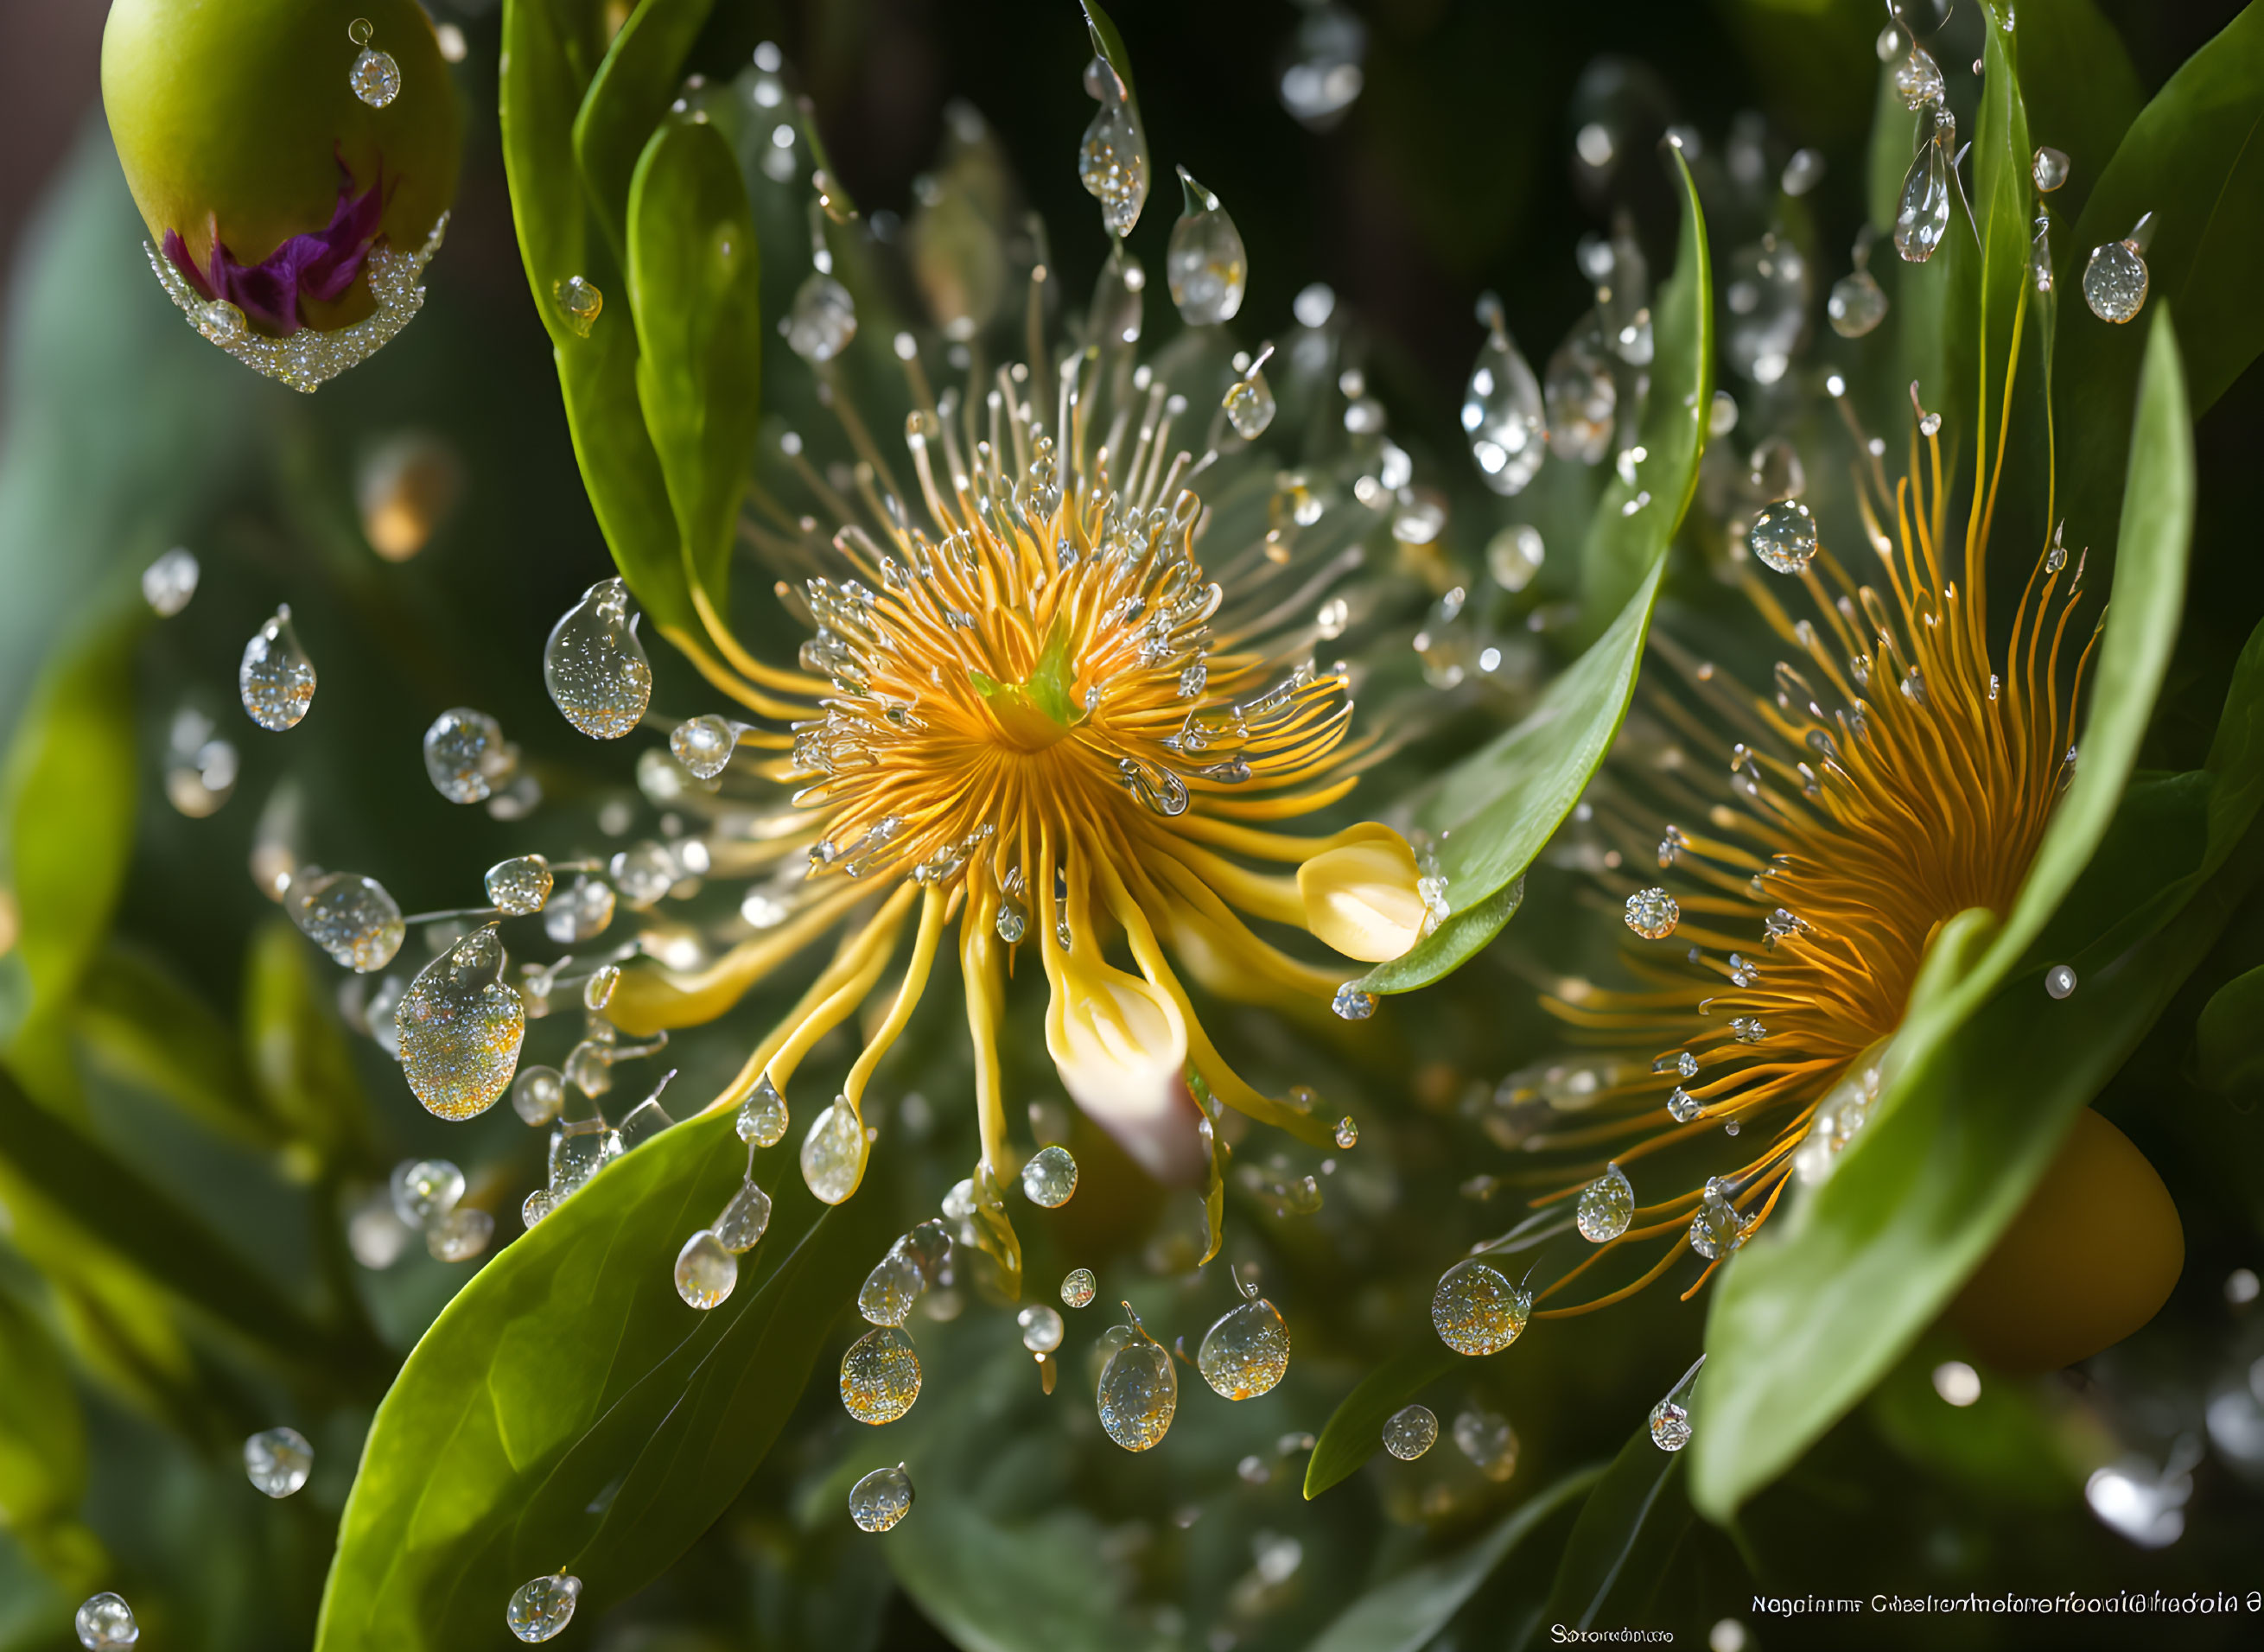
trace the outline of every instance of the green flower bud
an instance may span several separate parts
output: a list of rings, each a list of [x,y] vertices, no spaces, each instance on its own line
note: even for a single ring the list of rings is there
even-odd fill
[[[254,324],[271,333],[347,326],[373,310],[362,264],[379,239],[413,252],[454,199],[461,138],[456,101],[430,19],[411,0],[115,0],[106,24],[102,63],[105,105],[126,178],[156,243],[200,293],[234,302]],[[365,52],[358,20],[366,20],[368,49],[388,54],[397,71],[397,91],[379,106],[358,95],[353,70]],[[363,76],[364,89],[381,99],[394,76]]]

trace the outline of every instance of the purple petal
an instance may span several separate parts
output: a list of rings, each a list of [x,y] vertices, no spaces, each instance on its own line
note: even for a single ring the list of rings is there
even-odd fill
[[[287,337],[302,326],[301,299],[333,302],[347,290],[359,273],[379,232],[385,203],[382,178],[356,196],[352,178],[341,161],[342,182],[330,222],[323,231],[291,236],[258,265],[243,265],[214,238],[210,272],[200,271],[178,231],[167,230],[164,253],[199,292],[208,298],[225,298],[269,331]]]

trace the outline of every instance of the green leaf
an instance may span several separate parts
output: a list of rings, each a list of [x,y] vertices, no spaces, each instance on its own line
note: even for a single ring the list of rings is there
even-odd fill
[[[1694,1518],[1680,1473],[1684,1453],[1662,1451],[1651,1439],[1647,1421],[1634,1432],[1589,1496],[1571,1532],[1540,1622],[1586,1630],[1595,1626],[1642,1621],[1669,1560]]]
[[[496,1642],[505,1601],[522,1582],[562,1568],[584,1580],[584,1610],[594,1615],[627,1598],[683,1553],[737,1496],[787,1419],[837,1315],[885,1242],[886,1189],[874,1185],[838,1211],[822,1206],[803,1188],[791,1153],[772,1156],[773,1221],[726,1302],[703,1315],[684,1305],[672,1286],[672,1265],[681,1243],[717,1214],[738,1185],[744,1163],[728,1109],[679,1124],[603,1171],[530,1233],[509,1244],[454,1298],[412,1352],[377,1415],[344,1517],[318,1631],[317,1652],[406,1652]]]
[[[2143,213],[2155,214],[2155,233],[2144,256],[2150,270],[2150,305],[2175,304],[2181,334],[2194,347],[2188,365],[2192,409],[2196,416],[2209,408],[2264,348],[2264,309],[2254,300],[2255,272],[2264,263],[2264,4],[2252,4],[2181,69],[2137,116],[2093,191],[2072,235],[2055,235],[2058,283],[2073,294],[2093,248],[2128,235]],[[2097,544],[2115,515],[2123,476],[2120,458],[2129,434],[2145,344],[2135,326],[2110,326],[2072,302],[2056,351],[2060,406],[2080,416],[2062,419],[2064,508],[2071,545]]]
[[[2246,830],[2264,800],[2264,623],[2260,623],[2250,637],[2236,663],[2227,698],[2204,766],[2216,780],[2210,801],[2209,869],[2213,870]]]
[[[1417,823],[1440,839],[1440,865],[1448,880],[1449,919],[1404,957],[1372,972],[1359,983],[1368,992],[1400,993],[1439,980],[1492,938],[1518,906],[1514,886],[1567,815],[1612,744],[1631,696],[1668,547],[1694,489],[1711,400],[1712,310],[1705,226],[1694,183],[1679,151],[1667,151],[1682,189],[1683,218],[1678,264],[1656,308],[1657,352],[1643,440],[1650,453],[1632,483],[1616,477],[1603,493],[1582,555],[1592,611],[1617,616],[1520,723],[1449,770],[1415,806]]]
[[[206,1002],[154,953],[113,942],[97,957],[83,980],[75,1023],[89,1061],[109,1076],[149,1090],[214,1133],[263,1150],[276,1146],[278,1132],[259,1110],[258,1096],[234,1032]]]
[[[2199,1079],[2205,1087],[2225,1094],[2247,1090],[2264,1085],[2264,966],[2234,978],[2213,995],[2202,1011],[2195,1027],[2196,1066]]]
[[[87,1482],[87,1453],[83,1417],[67,1364],[44,1324],[5,1290],[0,1290],[0,1522],[49,1575],[76,1591],[91,1587],[105,1564],[101,1543],[78,1522],[77,1512]]]
[[[2079,974],[2079,996],[2064,1004],[2048,998],[2030,971],[2010,980],[2093,859],[2121,801],[2169,655],[2181,607],[2194,496],[2191,434],[2174,337],[2166,313],[2155,320],[2107,631],[2099,648],[2079,765],[2012,909],[1970,968],[1934,971],[1885,1054],[1886,1083],[1869,1124],[1841,1156],[1832,1175],[1764,1229],[1724,1272],[1709,1312],[1707,1414],[1694,1443],[1694,1497],[1709,1518],[1725,1518],[1857,1402],[1932,1321],[1999,1234],[2050,1161],[2072,1117],[2115,1071],[2224,918],[2217,910],[2196,943],[2192,909],[2134,950],[2119,919],[2067,958]]]
[[[1904,182],[1914,152],[1918,117],[1907,107],[1893,83],[1898,62],[1881,64],[1869,146],[1868,170],[1868,214],[1869,224],[1883,244],[1891,237]],[[1890,248],[1882,245],[1882,265],[1892,256]]]
[[[1598,1466],[1572,1473],[1519,1504],[1481,1535],[1451,1554],[1414,1567],[1361,1597],[1310,1643],[1306,1652],[1421,1652],[1521,1542],[1572,1500],[1591,1491],[1605,1471]]]
[[[1098,0],[1081,0],[1096,54],[1104,59],[1123,83],[1128,98],[1135,95],[1136,89],[1128,50],[1112,18]]]
[[[669,489],[638,406],[636,327],[625,293],[588,235],[587,206],[575,162],[572,127],[604,39],[599,7],[586,0],[504,0],[499,111],[503,152],[520,253],[537,309],[553,341],[569,427],[586,491],[620,572],[659,626],[688,629],[696,627]],[[617,288],[604,294],[616,313],[600,313],[584,337],[577,334],[556,297],[561,285],[576,277]]]
[[[31,1004],[6,1053],[20,1080],[49,1105],[70,1111],[78,1097],[69,1034],[79,984],[107,934],[132,851],[138,762],[134,728],[133,657],[149,612],[138,602],[122,614],[101,621],[49,668],[9,752],[5,784],[9,868],[20,921],[17,951],[30,989]]]
[[[1303,1496],[1310,1501],[1349,1476],[1380,1448],[1382,1424],[1424,1388],[1455,1370],[1468,1358],[1448,1347],[1433,1333],[1370,1372],[1339,1404],[1324,1426],[1308,1460]]]
[[[652,135],[637,166],[628,203],[629,286],[640,350],[635,378],[647,429],[656,448],[679,533],[686,573],[722,611],[741,498],[744,493],[760,417],[761,320],[758,256],[751,209],[732,152],[724,138],[706,122],[670,121]]]
[[[1694,179],[1679,148],[1665,149],[1683,202],[1676,267],[1653,307],[1656,345],[1640,446],[1646,455],[1634,468],[1633,480],[1614,474],[1592,515],[1581,553],[1585,620],[1591,634],[1606,627],[1605,615],[1623,615],[1664,557],[1694,492],[1711,416],[1713,352],[1711,267],[1706,228]]]
[[[2015,349],[2015,328],[2029,289],[2033,153],[2021,84],[2014,70],[2014,37],[2000,25],[2006,7],[2000,4],[1983,6],[1985,69],[1972,156],[1975,185],[1972,203],[1980,255],[1977,286],[1980,310],[1976,327],[1977,431],[1988,431],[1992,453],[2007,372]]]
[[[642,0],[613,39],[574,118],[571,131],[574,153],[588,194],[620,262],[630,262],[628,229],[633,177],[649,138],[665,115],[681,82],[683,62],[712,11],[713,0]]]
[[[288,923],[275,919],[257,931],[249,950],[243,999],[243,1044],[261,1100],[269,1114],[332,1167],[371,1149],[366,1105],[344,1032],[330,1014],[327,981],[315,971],[311,948]]]
[[[11,1203],[27,1196],[79,1229],[78,1243],[98,1245],[187,1303],[204,1311],[286,1366],[327,1370],[348,1387],[383,1353],[354,1336],[313,1321],[158,1186],[64,1119],[30,1099],[4,1068],[0,1068],[0,1163]]]
[[[2016,10],[2020,93],[2025,102],[2033,141],[2065,153],[2071,163],[2068,181],[2048,199],[2055,217],[2079,216],[2086,201],[2145,101],[2144,90],[2113,26],[2090,0],[2037,0]]]

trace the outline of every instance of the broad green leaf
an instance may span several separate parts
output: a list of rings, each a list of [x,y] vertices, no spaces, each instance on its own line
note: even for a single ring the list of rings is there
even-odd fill
[[[628,206],[629,286],[641,353],[636,366],[637,392],[674,511],[686,576],[703,589],[719,612],[724,609],[728,569],[760,418],[761,322],[758,252],[750,205],[726,139],[705,122],[668,121],[653,134],[636,166]]]
[[[2144,90],[2112,25],[2090,0],[2035,0],[2016,8],[2020,91],[2026,105],[2033,142],[2056,149],[2070,157],[2069,180],[2048,198],[2055,218],[2076,217],[2145,101]]]
[[[1647,1419],[1632,1435],[1588,1496],[1571,1534],[1540,1621],[1584,1630],[1642,1620],[1668,1561],[1694,1517],[1680,1470],[1684,1453],[1662,1451],[1651,1439]]]
[[[588,235],[586,204],[575,163],[572,127],[602,46],[600,8],[588,0],[505,0],[498,115],[519,246],[536,307],[553,341],[570,431],[589,499],[621,575],[657,624],[667,627],[695,627],[668,489],[637,403],[635,324],[616,267]],[[607,301],[584,337],[577,334],[556,297],[562,283],[577,277],[597,283]]]
[[[2067,1506],[2080,1498],[2083,1475],[2033,1386],[2014,1380],[1983,1381],[1977,1400],[1964,1405],[1944,1404],[1931,1375],[1944,1360],[1969,1357],[1962,1344],[1938,1330],[1919,1342],[1881,1384],[1865,1409],[1868,1418],[1893,1448],[1968,1496],[1997,1508],[2045,1509]]]
[[[0,1522],[49,1575],[72,1589],[90,1589],[105,1564],[101,1545],[77,1520],[77,1511],[87,1482],[87,1453],[83,1416],[62,1355],[44,1325],[7,1291],[0,1289]]]
[[[334,1167],[371,1150],[366,1105],[343,1032],[332,1017],[326,982],[313,966],[313,951],[291,925],[278,919],[262,927],[254,936],[248,953],[243,1004],[243,1046],[262,1104],[294,1139],[311,1147],[322,1163]]]
[[[1478,1537],[1447,1556],[1412,1568],[1361,1597],[1310,1643],[1306,1652],[1419,1652],[1433,1640],[1467,1601],[1524,1540],[1572,1500],[1590,1492],[1605,1472],[1599,1467],[1574,1472],[1521,1503]]]
[[[258,1098],[235,1033],[213,1009],[154,953],[113,942],[96,958],[83,981],[75,1027],[88,1061],[98,1069],[161,1097],[210,1130],[247,1146],[265,1149],[276,1145],[278,1133],[258,1107]]]
[[[171,1195],[54,1112],[30,1099],[4,1069],[0,1069],[0,1164],[11,1204],[26,1196],[79,1231],[76,1238],[60,1230],[54,1235],[62,1244],[91,1243],[131,1264],[142,1279],[157,1283],[287,1366],[326,1372],[351,1389],[384,1361],[383,1351],[353,1328],[336,1329],[313,1320],[180,1206]]]
[[[2181,336],[2189,343],[2188,373],[2193,412],[2205,411],[2264,348],[2264,308],[2254,301],[2255,272],[2264,265],[2264,4],[2252,4],[2181,69],[2137,116],[2091,193],[2073,235],[2055,235],[2058,285],[2069,294],[2055,368],[2063,419],[2060,474],[2069,543],[2098,545],[2117,511],[2123,475],[2122,462],[2147,344],[2136,325],[2114,326],[2098,320],[2079,302],[2079,280],[2093,248],[2128,235],[2144,213],[2154,214],[2154,235],[2144,256],[2151,272],[2148,308],[2174,303]]]
[[[1694,1446],[1694,1498],[1709,1518],[1725,1518],[1857,1402],[1934,1318],[2019,1208],[2075,1113],[2114,1073],[2224,920],[2219,909],[2198,942],[2188,912],[2134,949],[2121,921],[2065,958],[2079,972],[2079,996],[2063,1004],[2043,993],[2030,953],[2097,851],[2121,801],[2164,672],[2181,612],[2194,495],[2191,432],[2173,332],[2165,313],[2154,322],[2108,620],[2098,650],[2076,778],[2060,803],[2014,905],[1973,964],[1919,995],[1886,1054],[1886,1084],[1869,1123],[1842,1156],[1833,1174],[1765,1228],[1723,1273],[1709,1312],[1708,1405]]]
[[[776,1203],[767,1235],[743,1258],[733,1295],[703,1315],[677,1296],[671,1270],[681,1243],[716,1215],[738,1185],[745,1161],[727,1109],[681,1123],[603,1171],[531,1232],[504,1248],[446,1308],[406,1361],[369,1434],[324,1598],[316,1652],[410,1652],[498,1641],[504,1603],[522,1582],[562,1568],[584,1580],[584,1610],[593,1616],[632,1595],[679,1555],[737,1495],[790,1413],[833,1321],[885,1243],[886,1188],[874,1185],[838,1211],[821,1206],[803,1188],[790,1152],[771,1155],[769,1189]]]
[[[1309,1501],[1346,1479],[1380,1448],[1382,1424],[1423,1389],[1458,1367],[1466,1359],[1433,1335],[1426,1335],[1414,1345],[1370,1371],[1331,1415],[1309,1458],[1303,1496]]]
[[[630,262],[627,228],[633,176],[648,140],[676,97],[684,61],[713,9],[713,0],[642,0],[612,41],[572,122],[572,140],[584,185],[620,264]]]
[[[2195,1028],[2195,1055],[2197,1076],[2204,1087],[2227,1093],[2253,1090],[2264,1084],[2264,966],[2236,977],[2215,993],[2200,1013]]]
[[[1668,547],[1695,487],[1711,399],[1712,309],[1706,232],[1694,185],[1679,151],[1668,150],[1684,203],[1677,268],[1655,307],[1657,349],[1643,442],[1649,453],[1631,482],[1615,477],[1601,496],[1582,555],[1592,611],[1616,617],[1520,723],[1449,770],[1416,805],[1416,822],[1440,840],[1440,865],[1448,880],[1449,919],[1404,957],[1373,971],[1358,984],[1372,993],[1400,993],[1438,981],[1489,941],[1517,909],[1513,888],[1577,801],[1612,744],[1631,697]]]
[[[1607,616],[1621,616],[1638,597],[1671,543],[1696,488],[1700,461],[1709,432],[1713,388],[1713,322],[1711,271],[1707,231],[1694,183],[1680,149],[1665,150],[1682,202],[1677,266],[1653,304],[1655,350],[1639,446],[1644,454],[1629,478],[1615,474],[1601,492],[1580,551],[1585,623],[1590,635],[1607,628]]]
[[[86,635],[54,661],[18,729],[9,754],[5,782],[8,873],[18,910],[18,953],[30,989],[30,1005],[5,1054],[23,1083],[49,1105],[71,1111],[78,1095],[68,1035],[81,979],[103,944],[121,888],[133,844],[138,759],[134,727],[132,656],[149,614],[138,602],[125,612],[98,620]]]

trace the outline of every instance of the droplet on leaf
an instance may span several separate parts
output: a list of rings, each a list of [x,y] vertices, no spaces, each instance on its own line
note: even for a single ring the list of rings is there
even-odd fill
[[[563,1631],[572,1619],[582,1586],[579,1577],[561,1574],[537,1577],[520,1586],[510,1598],[505,1619],[512,1634],[520,1641],[532,1643],[548,1641]]]

